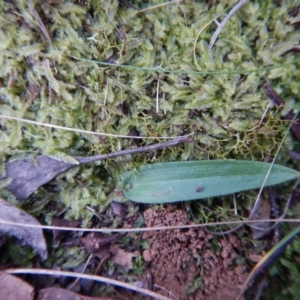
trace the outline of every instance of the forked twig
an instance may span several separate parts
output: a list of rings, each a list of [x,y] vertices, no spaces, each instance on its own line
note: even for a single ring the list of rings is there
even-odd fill
[[[128,155],[137,153],[141,153],[154,151],[185,143],[193,142],[191,141],[194,139],[185,137],[180,137],[180,138],[164,142],[164,143],[155,144],[146,146],[138,147],[130,149],[123,150],[107,154],[87,157],[75,157],[77,156],[73,157],[81,163],[79,164],[84,164],[99,161],[105,159],[113,158],[119,156]]]

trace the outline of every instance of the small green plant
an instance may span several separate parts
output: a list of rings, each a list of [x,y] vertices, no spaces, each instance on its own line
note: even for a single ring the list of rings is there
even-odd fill
[[[143,273],[144,271],[144,264],[142,256],[139,256],[133,260],[133,269],[132,269],[134,274],[139,275]]]
[[[195,293],[197,290],[202,288],[203,286],[203,279],[200,277],[198,277],[194,279],[190,284],[186,292],[187,295],[191,295]]]

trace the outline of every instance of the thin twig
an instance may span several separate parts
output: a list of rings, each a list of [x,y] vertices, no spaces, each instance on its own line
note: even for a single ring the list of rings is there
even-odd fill
[[[210,50],[213,46],[218,36],[221,32],[224,27],[230,18],[249,0],[240,0],[230,11],[226,16],[223,21],[219,24],[217,29],[213,35],[209,44],[209,45]]]
[[[102,160],[112,158],[119,156],[128,155],[137,153],[141,153],[154,151],[178,145],[183,143],[187,143],[192,141],[192,138],[183,137],[185,138],[180,138],[172,140],[166,142],[142,147],[138,147],[130,149],[123,150],[107,154],[87,157],[79,157],[75,156],[74,158],[80,162],[82,164],[84,164]]]

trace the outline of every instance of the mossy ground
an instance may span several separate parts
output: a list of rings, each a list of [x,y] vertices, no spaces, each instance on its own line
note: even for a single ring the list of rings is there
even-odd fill
[[[25,204],[48,222],[60,211],[66,209],[65,219],[82,219],[84,227],[90,223],[94,214],[89,208],[94,208],[99,214],[106,211],[120,174],[142,164],[161,161],[216,159],[245,159],[262,160],[274,156],[289,125],[282,117],[290,109],[298,110],[299,105],[296,101],[300,93],[300,80],[299,63],[291,63],[297,59],[297,54],[289,51],[300,42],[299,23],[299,15],[291,12],[300,2],[296,0],[277,1],[253,0],[246,4],[230,19],[211,50],[207,46],[216,28],[215,19],[221,20],[232,5],[233,1],[186,1],[138,12],[142,9],[161,3],[157,1],[85,1],[34,1],[34,9],[29,0],[2,1],[0,8],[0,114],[68,127],[112,134],[135,135],[142,137],[159,137],[184,135],[194,132],[194,142],[183,146],[154,153],[133,156],[75,168],[54,180],[51,184],[37,191]],[[138,140],[107,137],[99,137],[1,119],[0,149],[2,162],[38,152],[68,161],[68,155],[88,155],[112,152],[133,147],[150,144],[153,140],[144,139]],[[262,88],[263,81],[268,81],[287,103],[282,112],[275,107],[267,108],[270,102]],[[277,163],[289,164],[288,150],[300,148],[290,135],[283,145]],[[36,9],[49,35],[45,34],[33,13]],[[110,221],[116,226],[120,225],[108,214],[104,217],[107,225]],[[103,65],[96,62],[118,64],[122,66]],[[131,214],[138,208],[131,207]],[[281,65],[285,67],[267,68]]]

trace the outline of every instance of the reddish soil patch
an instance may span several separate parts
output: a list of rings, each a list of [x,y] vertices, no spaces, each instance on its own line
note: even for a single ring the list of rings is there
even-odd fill
[[[248,274],[245,266],[237,264],[238,252],[241,247],[239,240],[235,236],[231,234],[224,237],[214,235],[205,232],[199,228],[187,229],[170,230],[147,232],[143,234],[143,239],[148,239],[151,243],[150,248],[144,251],[143,255],[144,259],[148,264],[147,269],[150,273],[152,277],[154,291],[170,298],[183,300],[192,299],[219,300],[234,299],[238,294],[242,285],[246,279]],[[162,210],[157,210],[150,208],[145,211],[144,216],[147,227],[179,225],[191,224],[185,212],[181,210],[177,210],[171,205]]]

